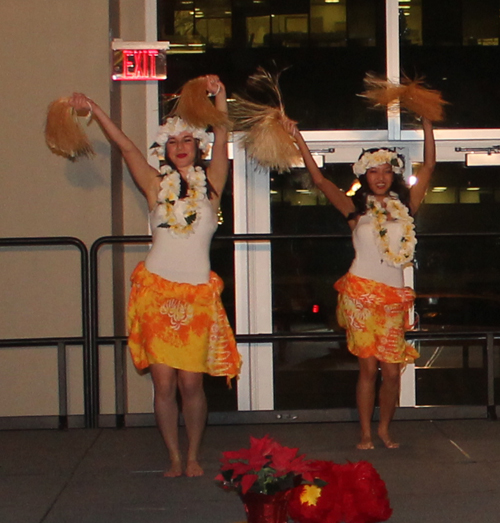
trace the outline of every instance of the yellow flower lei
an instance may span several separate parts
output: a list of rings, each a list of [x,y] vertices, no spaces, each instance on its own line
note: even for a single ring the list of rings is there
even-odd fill
[[[181,178],[180,173],[166,164],[161,170],[163,178],[160,184],[160,191],[158,197],[158,206],[162,222],[159,227],[167,228],[175,237],[186,237],[193,233],[199,217],[201,209],[200,202],[205,198],[207,193],[205,173],[201,167],[190,167],[187,174],[187,178],[188,188],[186,198],[179,199]]]
[[[375,228],[375,236],[379,251],[384,261],[395,267],[404,267],[410,265],[413,259],[415,248],[417,242],[414,227],[414,220],[409,214],[408,208],[400,201],[396,194],[391,192],[383,201],[385,207],[372,195],[368,196],[367,200],[368,214],[373,217]],[[389,216],[403,226],[403,232],[400,242],[400,250],[396,253],[392,252],[390,248],[387,228],[386,223]]]

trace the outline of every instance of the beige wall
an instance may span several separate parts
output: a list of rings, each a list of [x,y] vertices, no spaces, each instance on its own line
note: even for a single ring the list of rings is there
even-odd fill
[[[20,2],[2,2],[0,6],[0,61],[2,65],[0,107],[0,237],[72,236],[81,239],[89,248],[97,238],[111,233],[109,145],[94,122],[86,129],[97,153],[94,158],[70,162],[51,153],[44,142],[43,128],[47,106],[51,101],[78,91],[86,93],[108,111],[109,105],[109,40],[108,2],[101,0],[24,0]],[[51,336],[77,336],[81,333],[78,252],[68,247],[26,249],[1,247],[0,252],[0,338]],[[15,416],[57,414],[56,350],[50,349],[0,349],[0,416]],[[123,84],[123,129],[146,151],[145,129],[146,125],[144,85]],[[125,210],[125,234],[147,234],[146,211],[143,199],[125,171],[124,196]],[[123,40],[144,40],[144,0],[121,0],[122,36]],[[100,296],[102,334],[112,333],[111,269],[109,252],[103,251]],[[69,349],[70,383],[70,413],[83,413],[81,350]],[[113,411],[112,387],[104,384],[104,410]],[[103,355],[103,376],[110,377],[110,359]],[[131,266],[142,253],[133,252],[126,264]]]

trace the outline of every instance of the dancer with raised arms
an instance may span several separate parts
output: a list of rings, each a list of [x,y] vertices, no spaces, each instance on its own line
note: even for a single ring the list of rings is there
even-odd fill
[[[425,196],[435,165],[435,146],[432,122],[423,116],[422,123],[424,134],[424,160],[417,174],[417,182],[409,188],[403,177],[405,166],[404,157],[394,149],[385,148],[364,150],[352,168],[361,185],[352,198],[323,175],[312,157],[307,145],[294,122],[287,119],[283,125],[294,139],[315,184],[344,216],[352,230],[355,258],[348,272],[334,286],[339,292],[337,315],[340,326],[346,329],[348,350],[358,357],[359,371],[356,394],[361,430],[359,449],[373,449],[374,445],[371,432],[371,423],[376,397],[376,380],[380,366],[382,381],[379,393],[380,416],[377,434],[388,449],[400,446],[390,437],[389,428],[399,399],[401,366],[419,356],[413,347],[405,341],[404,332],[408,327],[408,312],[412,305],[415,295],[413,290],[404,286],[403,268],[412,263],[416,243],[413,218]]]
[[[139,263],[131,278],[133,284],[128,311],[129,345],[134,363],[139,370],[149,368],[154,383],[154,408],[157,424],[170,455],[170,465],[164,476],[202,476],[203,470],[199,462],[199,452],[207,414],[207,404],[203,384],[203,373],[226,376],[228,380],[239,373],[240,361],[233,335],[220,299],[222,280],[210,270],[209,250],[212,237],[217,227],[217,211],[228,174],[227,126],[214,126],[214,139],[209,167],[205,169],[202,159],[209,146],[209,136],[203,128],[193,126],[177,115],[170,116],[160,128],[153,147],[160,160],[160,169],[153,168],[138,148],[94,101],[83,94],[75,93],[70,99],[69,104],[81,114],[90,111],[110,140],[118,146],[133,178],[147,200],[152,234],[152,246],[144,262]],[[226,87],[216,75],[197,78],[206,102],[209,93],[215,100],[215,109],[227,119]],[[179,443],[177,389],[180,393],[188,440],[187,460],[184,464]]]

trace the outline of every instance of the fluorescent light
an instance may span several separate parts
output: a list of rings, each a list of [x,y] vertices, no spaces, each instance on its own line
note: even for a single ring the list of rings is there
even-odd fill
[[[437,186],[432,188],[432,192],[444,192],[449,188],[442,186]]]
[[[496,166],[500,165],[500,153],[493,153],[489,154],[485,153],[466,153],[466,166],[486,166],[491,165]]]
[[[479,191],[480,189],[480,187],[467,187],[467,189],[465,190],[470,191]]]
[[[306,194],[311,194],[311,191],[307,189],[297,189],[296,191],[297,193]]]
[[[324,165],[324,156],[322,155],[312,154],[312,157],[319,168],[322,168]],[[296,163],[294,163],[293,167],[299,168],[303,168],[305,167],[305,163],[302,159],[298,159]]]

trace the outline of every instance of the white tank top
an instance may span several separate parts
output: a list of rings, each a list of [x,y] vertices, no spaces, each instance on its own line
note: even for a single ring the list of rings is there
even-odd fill
[[[370,215],[362,215],[359,219],[353,231],[352,235],[355,252],[355,258],[351,266],[349,271],[356,276],[386,284],[395,287],[404,287],[403,270],[401,267],[394,267],[383,260],[378,247],[375,236],[375,230],[373,219]],[[399,251],[400,245],[400,240],[403,234],[403,228],[401,224],[396,221],[387,221],[385,225],[387,228],[390,248],[394,252]]]
[[[149,217],[153,240],[152,247],[145,260],[145,266],[151,272],[157,274],[166,279],[175,282],[195,284],[205,283],[209,282],[210,268],[209,250],[212,237],[217,228],[217,216],[209,200],[205,197],[200,203],[200,210],[197,215],[195,228],[193,233],[186,237],[176,237],[166,228],[158,227],[162,220],[159,215],[157,206],[149,213]]]

